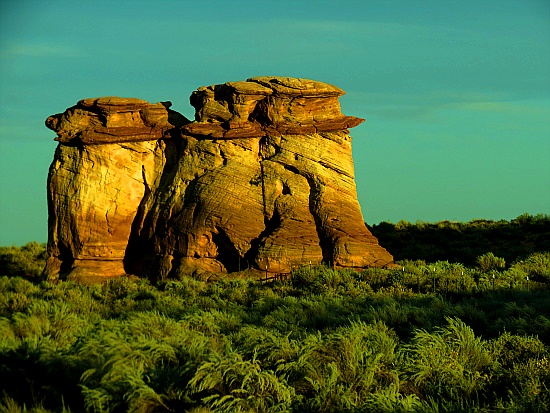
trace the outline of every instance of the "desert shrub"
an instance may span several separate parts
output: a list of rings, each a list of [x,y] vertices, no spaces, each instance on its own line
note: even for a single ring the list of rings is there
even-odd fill
[[[272,302],[274,305],[270,310],[269,307],[257,308],[263,315],[262,324],[268,328],[274,329],[280,332],[290,332],[294,330],[306,328],[309,321],[307,315],[307,310],[304,304],[304,299],[301,299],[293,297],[286,297]]]
[[[499,274],[499,279],[503,288],[521,288],[528,289],[528,281],[529,275],[520,268],[513,266]]]
[[[356,411],[359,413],[368,413],[372,412],[383,413],[401,413],[427,411],[417,396],[413,394],[404,394],[400,392],[398,386],[390,385],[388,387],[372,393],[366,396],[365,402]]]
[[[239,329],[242,323],[242,319],[239,315],[232,312],[221,310],[210,310],[206,311],[202,310],[198,310],[184,317],[184,320],[189,323],[190,327],[191,328],[209,335],[228,334]]]
[[[14,246],[8,247],[0,247],[0,275],[28,277],[39,277],[45,265],[46,255],[46,244],[40,244],[36,242],[30,242],[21,247]]]
[[[550,408],[550,390],[548,386],[550,382],[550,353],[547,348],[538,338],[531,336],[522,336],[505,333],[490,343],[497,364],[491,384],[492,388],[512,411],[523,411],[544,412]]]
[[[546,343],[550,342],[550,318],[541,315],[532,317],[530,316],[513,316],[503,317],[496,320],[493,327],[499,331],[509,331],[516,334],[529,335],[537,335],[542,341]]]
[[[21,340],[29,341],[38,340],[42,338],[51,338],[56,347],[60,349],[69,347],[80,335],[85,334],[88,327],[88,321],[74,314],[70,306],[64,303],[55,303],[39,300],[35,300],[30,304],[25,312],[16,313],[12,316],[11,321],[12,328],[16,337]]]
[[[245,325],[236,333],[231,336],[231,341],[240,351],[246,358],[251,359],[255,357],[262,362],[263,367],[273,371],[282,372],[285,374],[287,364],[296,359],[299,355],[303,339],[299,340],[290,338],[291,333],[282,334],[276,330],[250,325]]]
[[[491,341],[491,350],[494,355],[495,359],[503,369],[508,369],[517,364],[524,364],[532,360],[541,360],[548,356],[548,350],[544,344],[537,337],[531,336],[523,336],[512,334],[505,332],[496,339]]]
[[[298,288],[307,289],[311,288],[316,281],[318,276],[318,268],[314,267],[305,265],[299,267],[291,272],[291,280],[293,285]]]
[[[207,283],[203,281],[196,280],[190,277],[187,277],[180,280],[176,281],[171,280],[159,285],[159,289],[173,295],[177,295],[179,298],[186,299],[192,299],[196,297],[202,293],[207,289]]]
[[[398,329],[408,323],[409,307],[406,303],[399,302],[395,300],[386,300],[382,303],[375,303],[375,305],[371,305],[368,312],[369,317],[367,317],[373,321],[379,321]]]
[[[81,342],[77,350],[81,357],[85,359],[88,367],[83,373],[81,379],[82,394],[86,408],[90,411],[170,411],[190,405],[186,389],[186,383],[192,376],[197,367],[208,358],[209,352],[216,348],[215,343],[201,333],[190,329],[188,323],[174,320],[157,313],[142,313],[131,317],[124,323],[101,323],[89,337]]]
[[[490,324],[489,318],[486,312],[474,302],[470,300],[447,306],[443,311],[443,316],[453,318],[458,318],[470,327],[475,332],[479,334],[485,333]]]
[[[289,281],[260,282],[243,278],[203,281],[191,278],[163,281],[153,286],[149,281],[121,278],[94,287],[66,282],[55,284],[27,281],[19,277],[0,277],[0,387],[7,391],[2,403],[17,409],[32,408],[47,411],[66,411],[205,412],[211,411],[384,412],[548,411],[547,364],[550,341],[550,301],[546,284],[520,278],[524,275],[534,278],[527,265],[538,267],[526,257],[505,271],[488,272],[449,261],[404,261],[399,269],[336,270],[325,266],[296,268]],[[453,229],[445,223],[440,230]]]
[[[150,379],[157,364],[174,363],[178,360],[174,348],[164,343],[143,339],[133,343],[125,342],[121,337],[105,335],[101,341],[93,341],[87,344],[95,346],[94,350],[97,360],[92,367],[84,372],[81,378],[82,392],[86,409],[90,411],[100,412],[107,411],[121,411],[126,408],[130,411],[148,411],[158,407],[166,407],[163,401],[162,394],[158,394],[151,386]],[[91,350],[85,346],[82,350]],[[99,355],[98,350],[103,352]]]
[[[427,264],[423,261],[418,261],[405,260],[397,262],[402,269],[402,274],[403,284],[417,292],[437,292],[463,294],[471,293],[476,287],[472,270],[459,263],[452,263],[448,261],[438,261],[434,263]]]
[[[428,223],[419,221],[414,224],[402,222],[395,224],[384,222],[370,227],[371,231],[379,240],[381,244],[393,254],[396,260],[424,260],[434,262],[440,260],[447,260],[451,262],[460,262],[469,266],[475,265],[477,257],[490,251],[499,257],[503,257],[508,263],[536,252],[550,251],[550,216],[542,214],[532,216],[527,214],[523,215],[511,221],[502,220],[498,221],[477,219],[466,223],[458,222],[442,221],[438,223]]]
[[[398,343],[396,335],[382,323],[368,324],[358,321],[352,321],[349,326],[339,328],[324,338],[310,339],[302,349],[302,353],[287,369],[294,367],[293,377],[298,383],[304,398],[300,408],[304,411],[318,412],[345,411],[359,407],[368,395],[377,391],[398,383],[397,372],[393,366],[395,349]],[[301,380],[296,365],[300,367],[303,376]]]
[[[5,395],[0,402],[0,413],[54,413],[54,411],[45,408],[42,403],[37,403],[28,408],[26,403],[20,404],[14,399],[9,396]],[[71,411],[68,407],[67,409],[63,403],[61,410],[56,410],[57,412],[62,413],[70,413]]]
[[[20,277],[14,277],[0,276],[0,292],[5,293],[9,292],[20,293],[26,295],[30,295],[39,293],[40,289],[36,285],[25,279]]]
[[[431,397],[437,400],[452,399],[459,399],[467,403],[471,400],[478,400],[489,379],[488,374],[493,363],[493,359],[485,344],[480,338],[475,336],[472,329],[458,319],[447,318],[447,326],[439,329],[432,333],[422,330],[417,331],[409,344],[403,347],[404,376],[417,392],[426,398]]]
[[[262,369],[260,361],[254,357],[250,360],[243,359],[242,355],[229,348],[225,353],[212,353],[211,358],[199,367],[189,383],[190,392],[200,395],[201,401],[215,412],[246,412],[250,411],[259,412],[290,412],[292,401],[295,396],[294,389],[287,384],[284,380],[280,380],[272,371]]]
[[[24,311],[14,312],[8,317],[0,317],[0,383],[0,387],[13,397],[18,396],[18,400],[25,402],[34,400],[38,403],[57,404],[63,399],[71,404],[78,398],[79,390],[77,386],[79,376],[78,367],[72,362],[71,351],[78,340],[87,335],[91,328],[90,321],[74,312],[70,303],[49,301],[33,298]]]
[[[461,263],[451,263],[447,261],[439,261],[433,264],[434,269],[435,268],[438,275],[438,286],[440,291],[464,294],[474,289],[474,279],[470,271]]]
[[[356,297],[362,295],[370,288],[369,284],[375,283],[375,277],[370,276],[372,269],[368,269],[364,271],[358,272],[351,269],[342,269],[338,270],[324,265],[318,266],[302,266],[295,270],[291,274],[291,282],[297,294],[302,295],[306,295],[310,294],[336,297],[345,295],[346,296]]]
[[[540,252],[532,254],[525,259],[517,262],[512,265],[511,269],[519,271],[525,274],[533,280],[537,280],[545,283],[550,284],[550,252]]]
[[[548,384],[550,380],[548,372],[550,369],[550,364],[546,358],[542,360],[530,360],[526,365],[516,365],[509,374],[517,378],[517,384],[509,391],[510,399],[506,404],[509,411],[523,412],[528,413],[544,413],[550,411],[550,389]]]
[[[30,282],[20,277],[12,277],[2,276],[0,279],[0,315],[7,316],[15,312],[20,312],[25,310],[31,302],[34,297],[39,293],[40,289]]]
[[[487,272],[494,270],[499,270],[505,268],[505,259],[495,256],[492,252],[488,252],[478,257],[476,261],[482,271]]]

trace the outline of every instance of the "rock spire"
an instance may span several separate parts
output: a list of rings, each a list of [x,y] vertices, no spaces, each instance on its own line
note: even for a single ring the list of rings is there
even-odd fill
[[[249,80],[202,87],[192,93],[190,101],[196,112],[193,123],[170,108],[170,102],[151,104],[141,99],[110,97],[84,99],[63,113],[49,117],[45,124],[57,133],[58,146],[48,176],[49,233],[47,264],[44,273],[48,279],[77,279],[88,283],[128,274],[154,278],[180,277],[193,271],[230,272],[250,268],[269,273],[287,273],[297,266],[324,262],[335,267],[383,267],[394,260],[365,226],[356,193],[349,129],[364,120],[341,114],[338,98],[345,93],[335,86],[311,80],[282,77],[256,77]]]

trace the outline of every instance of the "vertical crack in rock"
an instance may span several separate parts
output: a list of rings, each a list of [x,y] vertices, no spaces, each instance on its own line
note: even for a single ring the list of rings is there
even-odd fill
[[[315,182],[315,179],[306,177],[310,189],[309,196],[309,202],[308,206],[312,216],[314,217],[315,227],[319,241],[319,246],[322,252],[322,261],[327,265],[334,263],[333,245],[330,239],[326,235],[322,218],[319,213],[318,203],[320,202],[320,195],[321,187],[320,183]]]
[[[341,114],[338,98],[345,92],[335,86],[311,80],[282,77],[257,77],[242,81],[202,87],[191,94],[190,103],[196,110],[194,123],[170,109],[171,102],[150,103],[136,98],[102,97],[82,100],[64,112],[47,118],[46,125],[57,133],[58,146],[48,176],[48,260],[43,274],[48,280],[73,279],[91,283],[127,274],[158,279],[184,276],[194,271],[231,272],[249,267],[264,272],[281,273],[303,264],[333,263],[337,267],[389,266],[394,259],[366,229],[356,195],[349,130],[363,120]]]
[[[257,236],[249,241],[250,247],[244,255],[245,262],[249,265],[264,270],[258,258],[263,261],[264,257],[258,257],[260,249],[264,246],[267,239],[274,234],[276,230],[280,227],[281,219],[278,212],[275,210],[271,216],[264,214],[264,222],[263,229]]]
[[[216,226],[216,232],[212,232],[212,241],[216,244],[217,250],[216,258],[224,267],[229,272],[234,272],[239,270],[241,255],[223,228]]]

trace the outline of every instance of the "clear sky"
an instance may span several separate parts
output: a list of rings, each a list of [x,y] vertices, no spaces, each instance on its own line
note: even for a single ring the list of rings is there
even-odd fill
[[[147,1],[1,0],[0,11],[0,245],[22,244],[33,240],[44,242],[47,238],[46,176],[55,149],[54,134],[43,125],[47,116],[63,111],[83,98],[110,95],[141,98],[153,102],[172,100],[174,109],[192,119],[189,96],[196,87],[266,75],[301,77],[332,83],[348,93],[340,99],[344,114],[367,118],[365,123],[351,130],[359,200],[367,223],[402,220],[435,222],[440,220],[511,219],[523,213],[550,213],[550,0],[385,0],[331,1],[307,0]]]

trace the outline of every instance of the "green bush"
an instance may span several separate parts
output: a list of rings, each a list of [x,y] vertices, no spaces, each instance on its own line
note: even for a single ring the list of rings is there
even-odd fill
[[[368,395],[377,391],[399,383],[398,373],[394,367],[395,351],[397,344],[397,336],[382,323],[368,324],[358,321],[346,327],[340,327],[336,331],[314,345],[308,348],[303,370],[305,380],[310,386],[305,392],[307,396],[304,406],[306,411],[344,411],[361,406]]]
[[[0,275],[4,275],[26,277],[37,277],[41,274],[46,262],[46,244],[40,244],[36,242],[30,242],[21,247],[14,246],[8,247],[0,247]]]
[[[472,329],[458,319],[447,318],[447,326],[438,329],[432,333],[422,330],[417,331],[410,343],[403,348],[403,365],[404,375],[415,393],[423,395],[425,398],[462,400],[466,405],[473,400],[479,400],[489,381],[489,373],[493,363],[493,359],[486,345],[480,338],[476,337]]]
[[[198,394],[202,402],[215,412],[266,412],[291,412],[291,404],[295,396],[294,389],[275,375],[273,371],[262,369],[261,362],[254,357],[250,360],[245,359],[238,353],[231,349],[221,354],[212,352],[210,360],[202,364],[197,370],[194,376],[189,382],[189,388],[192,394]]]
[[[513,220],[509,221],[502,220],[498,221],[478,219],[466,223],[460,222],[443,221],[436,223],[429,223],[418,221],[414,224],[403,221],[396,224],[385,222],[370,227],[372,234],[377,237],[381,244],[393,254],[396,260],[423,260],[432,262],[439,261],[460,262],[469,266],[475,265],[477,257],[481,256],[489,251],[511,263],[521,258],[537,252],[550,251],[550,216],[542,214],[536,215],[524,214]]]
[[[524,274],[534,281],[539,281],[550,285],[550,252],[538,252],[527,257],[526,259],[518,261],[512,265],[511,269],[515,270]]]
[[[497,257],[491,252],[482,255],[477,258],[477,263],[483,272],[487,272],[496,270],[505,269],[505,261],[503,258]]]
[[[69,282],[51,283],[11,275],[0,277],[0,388],[5,392],[0,402],[3,411],[140,412],[243,412],[248,411],[329,412],[546,412],[550,405],[549,390],[550,298],[544,276],[548,254],[541,252],[513,260],[509,269],[472,267],[448,260],[430,262],[419,260],[401,261],[398,269],[337,270],[324,266],[305,266],[295,270],[288,281],[262,282],[244,277],[206,282],[191,277],[156,283],[124,277],[91,287]],[[442,223],[439,231],[460,230],[460,225]],[[493,228],[497,223],[477,222],[478,228]],[[417,226],[401,224],[407,231]],[[423,231],[429,230],[431,224],[423,224]]]

